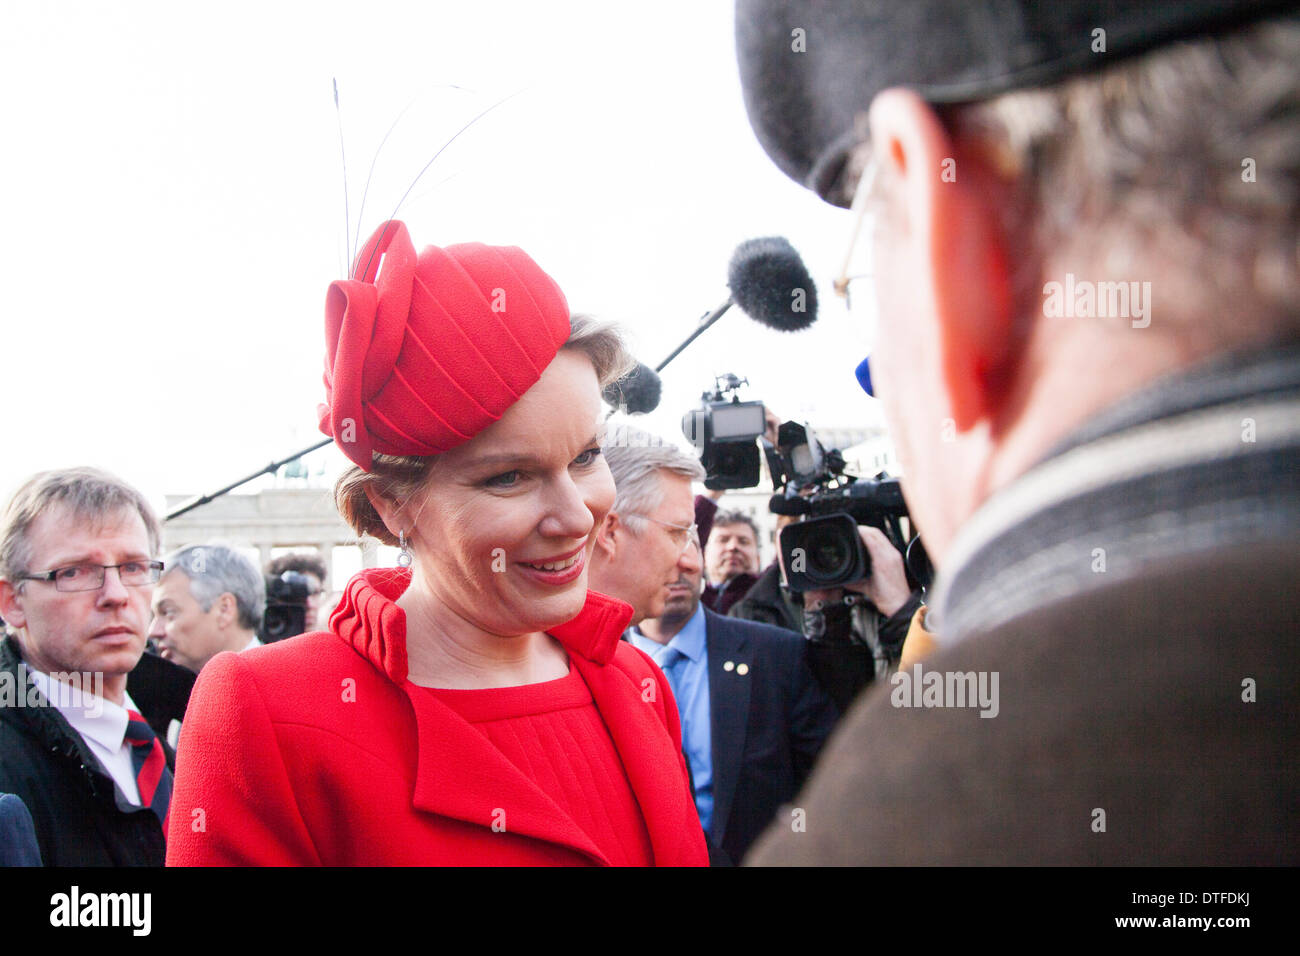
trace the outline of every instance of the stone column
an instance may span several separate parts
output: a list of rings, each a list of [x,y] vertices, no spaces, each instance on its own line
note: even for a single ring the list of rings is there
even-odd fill
[[[321,540],[316,546],[327,569],[327,575],[326,579],[323,583],[323,589],[327,593],[334,589],[333,550],[335,543],[333,540]]]

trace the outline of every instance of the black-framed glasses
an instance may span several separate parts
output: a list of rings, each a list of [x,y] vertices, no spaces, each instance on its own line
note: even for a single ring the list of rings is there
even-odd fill
[[[698,527],[695,523],[685,526],[660,520],[646,515],[629,513],[627,517],[637,517],[660,525],[668,529],[675,544],[684,552],[693,544],[696,548],[700,548]]]
[[[116,569],[121,583],[128,587],[139,587],[157,583],[160,579],[164,565],[162,561],[148,561],[134,560],[115,565],[104,566],[93,564],[82,564],[57,568],[50,571],[24,575],[22,579],[53,582],[57,591],[64,592],[93,591],[103,587],[108,569]]]

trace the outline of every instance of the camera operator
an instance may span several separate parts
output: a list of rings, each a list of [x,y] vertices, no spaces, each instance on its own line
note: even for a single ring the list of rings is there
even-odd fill
[[[857,529],[870,562],[871,574],[837,588],[815,588],[799,593],[788,588],[781,551],[778,547],[777,558],[742,599],[730,608],[729,616],[781,626],[803,633],[809,641],[809,664],[815,676],[843,712],[864,686],[896,669],[913,619],[920,607],[921,595],[908,581],[901,554],[884,533],[875,527],[861,526]],[[795,521],[783,515],[778,531]]]
[[[274,559],[266,565],[266,582],[267,604],[262,630],[262,640],[268,643],[288,638],[317,628],[324,583],[328,576],[328,570],[323,559],[318,554],[307,552],[294,552]]]
[[[899,519],[909,514],[896,480],[882,476],[866,481],[850,473],[841,451],[823,446],[812,428],[793,421],[784,422],[759,401],[740,401],[739,388],[748,381],[730,373],[716,377],[714,389],[704,392],[701,406],[683,416],[683,431],[700,449],[710,496],[695,499],[709,570],[721,578],[726,589],[704,598],[725,599],[728,616],[777,625],[803,634],[810,642],[809,661],[814,674],[842,711],[862,688],[897,665],[921,596],[909,584],[900,552],[904,539]],[[735,513],[716,514],[715,496],[725,489],[753,487],[759,482],[760,449],[776,492],[769,505],[783,524],[779,529],[777,560],[755,581],[749,570],[757,568],[756,540],[752,556],[742,547],[731,548],[737,558],[729,564],[721,560],[724,550],[715,545],[715,529],[749,519]]]

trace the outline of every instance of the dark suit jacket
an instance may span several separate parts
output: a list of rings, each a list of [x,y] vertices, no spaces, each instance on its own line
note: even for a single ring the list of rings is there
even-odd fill
[[[198,675],[147,650],[128,677],[128,688],[141,713],[159,738],[165,741],[171,720],[183,721],[189,698]]]
[[[811,673],[806,660],[806,641],[801,635],[768,625],[720,616],[705,608],[709,680],[714,803],[709,837],[738,864],[751,844],[786,804],[795,798],[839,714]]]
[[[31,866],[41,866],[41,858],[32,817],[22,800],[13,794],[0,793],[0,867]]]

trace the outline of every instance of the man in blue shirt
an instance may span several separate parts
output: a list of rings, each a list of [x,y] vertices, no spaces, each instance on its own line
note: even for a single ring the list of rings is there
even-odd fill
[[[591,569],[591,587],[627,602],[635,608],[627,639],[651,656],[665,673],[678,705],[682,734],[701,822],[713,845],[738,864],[755,838],[796,795],[837,717],[835,707],[807,668],[806,643],[800,635],[776,627],[719,616],[701,606],[702,558],[694,528],[691,482],[705,477],[698,461],[657,438],[622,427],[603,449],[617,487],[615,504],[598,533]],[[803,825],[796,807],[785,819],[794,827]]]
[[[682,745],[690,767],[696,805],[705,831],[709,831],[713,813],[713,769],[710,724],[709,661],[706,637],[705,610],[699,599],[700,571],[682,570],[680,584],[674,585],[663,614],[658,618],[646,619],[630,629],[628,640],[653,658],[668,679],[674,693],[682,726]]]

